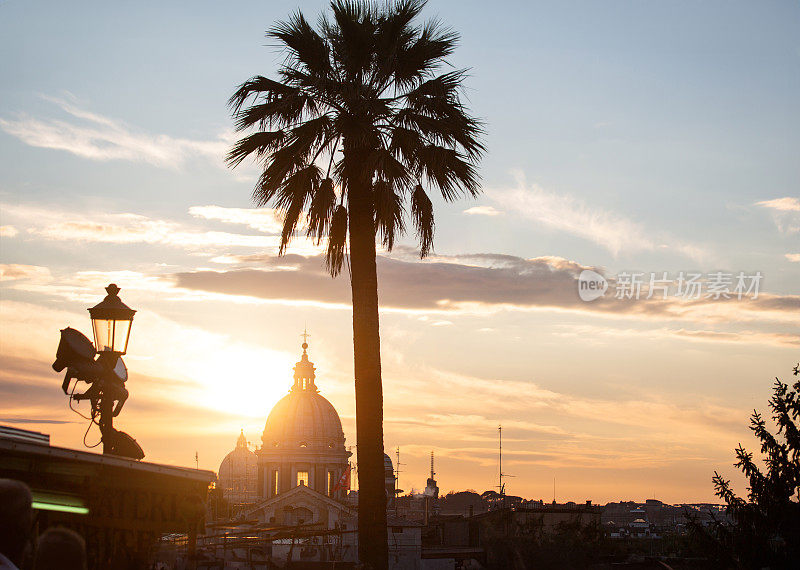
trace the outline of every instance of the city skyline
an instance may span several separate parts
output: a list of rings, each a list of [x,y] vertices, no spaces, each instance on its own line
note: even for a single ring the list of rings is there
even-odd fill
[[[487,122],[489,155],[482,161],[483,196],[450,204],[438,202],[435,253],[421,262],[410,237],[379,257],[386,452],[402,448],[401,487],[425,485],[430,450],[435,449],[441,490],[491,489],[497,482],[496,426],[502,423],[509,493],[548,501],[556,476],[559,501],[643,500],[651,495],[668,503],[715,501],[711,477],[715,469],[743,485],[731,462],[736,444],[751,445],[748,417],[753,408],[764,410],[774,376],[787,380],[800,346],[800,195],[796,156],[800,143],[798,6],[731,3],[640,5],[631,2],[469,6],[443,1],[428,4],[429,15],[439,14],[463,36],[452,64],[470,69],[466,91],[472,111]],[[251,3],[236,13],[216,5],[122,7],[51,3],[33,6],[11,1],[0,3],[0,45],[15,56],[0,63],[6,81],[0,88],[0,227],[2,275],[0,350],[0,423],[51,433],[53,444],[81,448],[85,423],[69,410],[51,368],[60,329],[71,326],[89,335],[88,308],[100,301],[107,283],[118,283],[123,301],[136,310],[127,357],[130,397],[118,426],[138,439],[151,462],[192,465],[215,470],[242,430],[257,443],[269,410],[288,390],[306,325],[320,391],[340,412],[348,445],[355,445],[351,319],[347,275],[329,279],[317,245],[297,238],[285,257],[277,257],[280,228],[277,213],[249,202],[257,168],[227,169],[222,158],[235,139],[226,101],[237,85],[256,72],[271,76],[281,56],[265,45],[263,31],[298,8],[314,16],[327,6],[320,2]],[[602,299],[581,301],[577,280],[584,269],[608,277],[609,289]],[[678,277],[698,273],[705,288],[697,300],[677,295]],[[645,287],[640,298],[616,298],[623,275],[641,274]],[[716,273],[731,274],[731,299],[705,297]],[[738,299],[733,287],[738,274],[760,277],[759,288]],[[665,274],[671,285],[667,298],[646,295],[649,279]]]

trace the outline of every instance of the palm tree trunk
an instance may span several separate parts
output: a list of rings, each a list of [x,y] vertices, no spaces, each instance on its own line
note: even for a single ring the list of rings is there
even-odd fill
[[[349,226],[355,377],[357,447],[359,490],[358,521],[358,548],[360,561],[373,570],[385,570],[388,566],[388,546],[386,516],[386,494],[384,485],[383,402],[381,372],[375,234],[371,198],[364,187],[357,189],[351,186],[349,193]]]

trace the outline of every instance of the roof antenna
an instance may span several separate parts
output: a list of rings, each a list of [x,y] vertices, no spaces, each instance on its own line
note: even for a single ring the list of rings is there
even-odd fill
[[[502,479],[515,476],[503,472],[502,467],[502,426],[498,424],[499,444],[499,486],[498,484],[499,493],[503,501],[505,500],[505,485]]]

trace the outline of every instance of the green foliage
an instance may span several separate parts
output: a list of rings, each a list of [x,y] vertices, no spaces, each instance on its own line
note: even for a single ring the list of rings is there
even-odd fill
[[[740,444],[736,451],[736,467],[743,472],[748,481],[747,499],[737,496],[731,488],[731,483],[716,472],[713,478],[716,494],[725,501],[733,525],[718,521],[714,528],[714,547],[722,563],[726,566],[744,568],[793,568],[800,560],[800,433],[797,428],[800,415],[800,379],[790,386],[776,379],[769,405],[777,429],[774,434],[769,431],[767,423],[757,410],[751,415],[750,428],[760,442],[765,470],[756,462],[753,453],[748,451]],[[800,364],[793,369],[794,376],[800,375]]]

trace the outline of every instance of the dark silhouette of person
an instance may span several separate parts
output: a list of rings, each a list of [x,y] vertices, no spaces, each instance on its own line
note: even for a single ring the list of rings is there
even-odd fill
[[[32,495],[27,485],[19,481],[10,479],[0,479],[0,570],[18,570],[30,544],[30,538],[33,522]]]
[[[72,530],[60,527],[51,527],[39,536],[33,569],[38,570],[87,570],[86,550],[84,540],[79,534]]]

